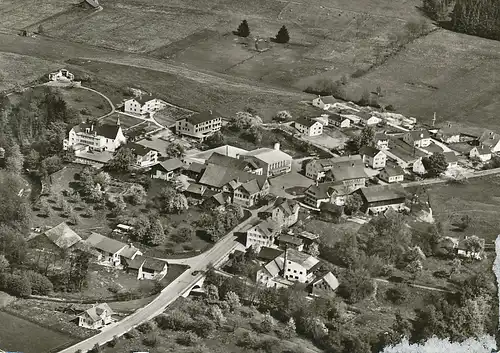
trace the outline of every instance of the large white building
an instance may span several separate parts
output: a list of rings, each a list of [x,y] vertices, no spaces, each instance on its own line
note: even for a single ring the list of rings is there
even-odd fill
[[[239,156],[240,159],[248,160],[252,160],[256,162],[263,170],[265,175],[269,177],[278,175],[290,172],[292,167],[292,162],[293,158],[286,153],[280,150],[280,144],[276,143],[273,149],[269,148],[261,148],[248,152],[244,155]]]
[[[68,138],[63,140],[63,149],[67,151],[70,147],[75,150],[89,150],[114,152],[121,145],[127,143],[118,119],[116,124],[96,124],[92,122],[85,122],[75,126],[68,132]]]
[[[298,118],[294,123],[295,128],[300,132],[305,135],[308,136],[317,136],[322,134],[323,132],[323,124],[318,121],[310,119],[304,118]]]
[[[166,107],[165,102],[161,100],[150,95],[144,95],[144,96],[132,98],[125,101],[124,106],[124,112],[133,114],[142,115],[153,113]]]
[[[176,121],[176,133],[181,135],[185,135],[203,140],[215,132],[221,130],[222,124],[222,115],[215,111],[209,110],[203,112],[194,114],[190,116]]]
[[[245,247],[258,246],[273,247],[275,240],[278,235],[281,228],[279,224],[270,219],[268,220],[264,220],[253,226],[246,231]]]

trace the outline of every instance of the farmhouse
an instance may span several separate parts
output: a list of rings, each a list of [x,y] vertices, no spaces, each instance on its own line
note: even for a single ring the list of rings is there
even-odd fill
[[[276,199],[271,212],[270,217],[273,221],[277,223],[281,227],[290,227],[298,221],[298,215],[300,207],[298,202],[293,200],[280,197]]]
[[[350,120],[351,122],[351,124],[362,124],[362,119],[358,116],[354,114],[340,114],[341,116],[346,118]]]
[[[384,151],[390,159],[397,163],[401,167],[404,169],[412,168],[415,162],[424,157],[428,155],[415,147],[408,146],[410,145],[404,143],[399,139],[393,139],[389,145],[390,149]]]
[[[404,170],[398,165],[386,165],[386,167],[379,173],[378,177],[382,180],[388,183],[395,183],[402,182],[404,179]]]
[[[114,313],[107,303],[100,303],[102,304],[95,305],[79,314],[74,320],[78,326],[90,329],[94,329],[98,330],[109,324],[113,322],[112,316]]]
[[[222,155],[234,158],[240,158],[238,157],[245,154],[249,152],[248,151],[240,148],[229,145],[220,146],[212,149],[207,150],[193,154],[189,154],[183,158],[183,162],[189,165],[193,162],[203,164],[215,153],[222,154]]]
[[[185,196],[200,200],[202,199],[206,192],[208,190],[206,186],[195,183],[190,183],[186,190],[184,192]]]
[[[305,192],[304,203],[314,208],[319,209],[322,203],[329,203],[338,206],[344,206],[346,198],[353,190],[351,190],[341,182],[327,182],[325,183],[319,183],[315,185],[310,186]]]
[[[484,131],[482,135],[479,137],[478,141],[480,146],[484,146],[488,147],[491,151],[493,153],[500,151],[500,135],[492,131]]]
[[[215,132],[220,130],[222,126],[222,115],[215,111],[209,110],[208,111],[204,111],[176,121],[176,133],[182,135],[193,137],[198,139],[203,140]]]
[[[424,165],[423,160],[424,159],[420,158],[413,163],[412,170],[415,173],[420,175],[424,175],[427,171]]]
[[[302,251],[304,246],[303,241],[299,238],[289,235],[285,234],[281,234],[277,239],[278,245],[280,248],[285,249],[294,249],[298,251]]]
[[[74,75],[67,70],[65,69],[61,69],[56,72],[50,73],[49,76],[49,80],[51,81],[66,82],[70,82],[74,80]]]
[[[339,164],[354,163],[362,166],[363,164],[362,157],[359,155],[348,155],[350,156],[345,156],[329,158],[325,159],[317,159],[309,161],[306,165],[305,172],[306,176],[311,179],[320,181],[320,180],[324,179],[326,172],[330,170],[334,165]]]
[[[118,118],[116,124],[97,124],[93,122],[85,122],[75,126],[69,131],[68,138],[63,140],[63,149],[67,151],[70,147],[74,150],[83,150],[88,151],[92,150],[101,151],[115,152],[121,145],[126,143],[126,139],[124,135]]]
[[[174,174],[180,172],[184,167],[184,163],[178,159],[172,158],[174,159],[169,159],[155,164],[151,167],[150,174],[151,178],[155,179],[159,179],[169,181],[174,177]]]
[[[356,163],[352,162],[353,163],[341,163],[335,164],[327,173],[326,171],[325,179],[329,181],[342,182],[346,186],[352,190],[356,190],[357,189],[365,186],[367,177],[366,173],[364,169],[364,165],[360,165]]]
[[[380,150],[385,150],[389,149],[389,136],[388,136],[384,133],[377,132],[379,133],[375,133],[374,140],[376,147]]]
[[[239,170],[258,175],[263,175],[263,168],[258,165],[255,161],[251,160],[247,160],[235,158],[215,152],[205,161],[206,165],[211,164],[226,168],[229,168]]]
[[[202,174],[206,168],[206,166],[207,165],[194,162],[193,161],[183,172],[183,174],[190,178],[194,180],[199,180]]]
[[[86,240],[86,243],[99,252],[98,261],[105,265],[115,266],[119,266],[123,264],[124,260],[128,259],[133,260],[137,256],[142,254],[142,252],[131,244],[127,245],[121,242],[93,232]]]
[[[128,273],[133,273],[137,275],[137,279],[141,280],[145,279],[152,280],[160,280],[164,278],[167,273],[168,267],[167,262],[152,258],[139,255],[132,259],[125,259],[125,268]]]
[[[150,166],[158,162],[158,151],[133,142],[130,142],[126,144],[121,148],[128,149],[131,151],[135,158],[135,162],[133,167],[140,167],[138,168]]]
[[[335,126],[341,128],[349,128],[352,121],[344,116],[335,113],[329,115],[329,123],[330,123]]]
[[[322,134],[323,132],[323,126],[320,122],[310,119],[303,117],[301,117],[294,122],[294,127],[301,133],[307,136],[317,136]]]
[[[323,126],[327,126],[329,125],[329,121],[328,114],[322,114],[321,116],[312,118],[312,120],[320,122]]]
[[[447,127],[442,128],[438,130],[436,134],[436,138],[440,141],[448,144],[452,143],[456,143],[460,142],[460,132],[457,128],[453,128],[450,123]]]
[[[431,144],[431,140],[429,132],[426,130],[417,130],[413,131],[410,131],[406,132],[403,136],[403,141],[410,145],[410,146],[415,147],[422,148],[427,147]]]
[[[279,233],[281,228],[279,224],[269,219],[261,221],[257,224],[253,226],[246,231],[245,247],[247,248],[251,246],[260,246],[273,247],[276,237]]]
[[[104,167],[113,157],[113,153],[106,151],[95,151],[91,150],[87,151],[83,150],[76,150],[75,153],[75,158],[72,162],[79,164],[88,165],[98,169]]]
[[[372,168],[377,169],[384,168],[386,164],[387,156],[385,153],[373,147],[367,146],[363,146],[359,152],[363,159],[363,162]]]
[[[472,158],[478,158],[480,161],[485,162],[491,160],[492,156],[491,150],[488,146],[484,145],[479,145],[481,146],[477,146],[473,147],[469,153],[469,157]]]
[[[276,176],[282,174],[287,173],[291,171],[292,161],[292,157],[284,152],[280,151],[280,144],[275,142],[274,148],[260,148],[249,152],[239,157],[241,159],[249,161],[255,161],[257,165],[263,169],[263,174],[269,177]]]
[[[335,104],[336,100],[333,96],[318,96],[317,98],[313,99],[312,104],[314,106],[324,110],[328,110]]]
[[[150,95],[145,95],[129,99],[124,102],[124,112],[134,114],[141,115],[150,114],[165,108],[166,105],[164,101],[161,100]]]
[[[375,116],[371,115],[365,119],[363,119],[364,125],[371,126],[375,125],[381,122],[383,120]]]
[[[315,278],[308,287],[309,291],[312,296],[321,297],[327,297],[333,295],[334,291],[338,288],[339,284],[338,279],[330,272],[328,272],[322,276]]]
[[[362,209],[365,213],[378,214],[384,212],[390,208],[400,211],[405,209],[405,204],[406,194],[403,187],[399,184],[390,184],[386,185],[378,185],[360,189],[359,192],[364,202]]]
[[[458,166],[458,158],[456,154],[454,152],[450,151],[449,152],[445,152],[443,153],[445,157],[446,161],[448,165],[448,168],[453,168]]]

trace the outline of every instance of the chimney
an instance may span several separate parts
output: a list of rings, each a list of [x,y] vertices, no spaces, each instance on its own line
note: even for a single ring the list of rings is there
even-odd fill
[[[355,163],[352,163],[351,166],[354,167],[355,165]]]
[[[420,135],[420,138],[423,138],[424,136],[424,134],[422,132]]]
[[[133,245],[133,243],[129,243],[129,247],[131,248],[135,247]]]
[[[449,121],[448,126],[450,129],[452,126],[452,125]]]
[[[278,142],[277,141],[274,145],[274,150],[280,150],[280,143]]]
[[[120,124],[120,117],[118,116],[116,121],[116,125],[119,126],[120,126],[121,122]]]
[[[211,115],[213,114],[211,108],[209,111],[210,116]]]

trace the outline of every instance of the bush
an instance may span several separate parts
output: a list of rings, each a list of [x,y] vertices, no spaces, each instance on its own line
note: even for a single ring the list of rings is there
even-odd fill
[[[149,333],[155,330],[155,324],[151,321],[149,321],[142,324],[137,327],[137,330],[142,333]]]
[[[345,299],[347,303],[353,304],[362,300],[366,298],[373,293],[374,289],[375,289],[373,281],[369,276],[366,271],[347,271],[343,277],[344,277],[339,286],[338,290],[338,294]]]
[[[196,345],[199,341],[199,337],[193,332],[192,331],[188,331],[179,334],[176,339],[177,343],[178,343],[185,346],[192,346]]]
[[[390,301],[395,304],[399,304],[403,303],[407,300],[409,295],[409,291],[406,285],[402,284],[399,284],[394,287],[388,289],[385,294],[386,299]]]
[[[51,281],[45,276],[41,274],[34,271],[27,271],[26,276],[30,283],[33,294],[43,295],[47,295],[53,291],[53,285]]]
[[[88,352],[90,353],[99,353],[101,349],[98,343],[96,343],[93,348]]]
[[[139,336],[139,335],[138,331],[134,328],[132,328],[132,329],[125,333],[124,336],[125,338],[130,339],[134,338]]]
[[[143,344],[149,347],[155,347],[157,346],[159,342],[158,335],[154,333],[150,333],[148,336],[143,339]]]
[[[32,293],[31,284],[27,276],[23,275],[6,275],[1,282],[3,282],[1,288],[7,293],[17,297],[29,297]]]
[[[119,338],[118,340],[118,336],[114,335],[112,340],[108,342],[108,346],[113,347],[115,347],[118,342]]]

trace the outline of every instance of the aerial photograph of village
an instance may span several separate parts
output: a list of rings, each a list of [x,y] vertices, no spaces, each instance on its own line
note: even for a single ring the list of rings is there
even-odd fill
[[[0,353],[491,353],[500,350],[499,311],[500,239],[500,1],[489,0],[0,0]]]

